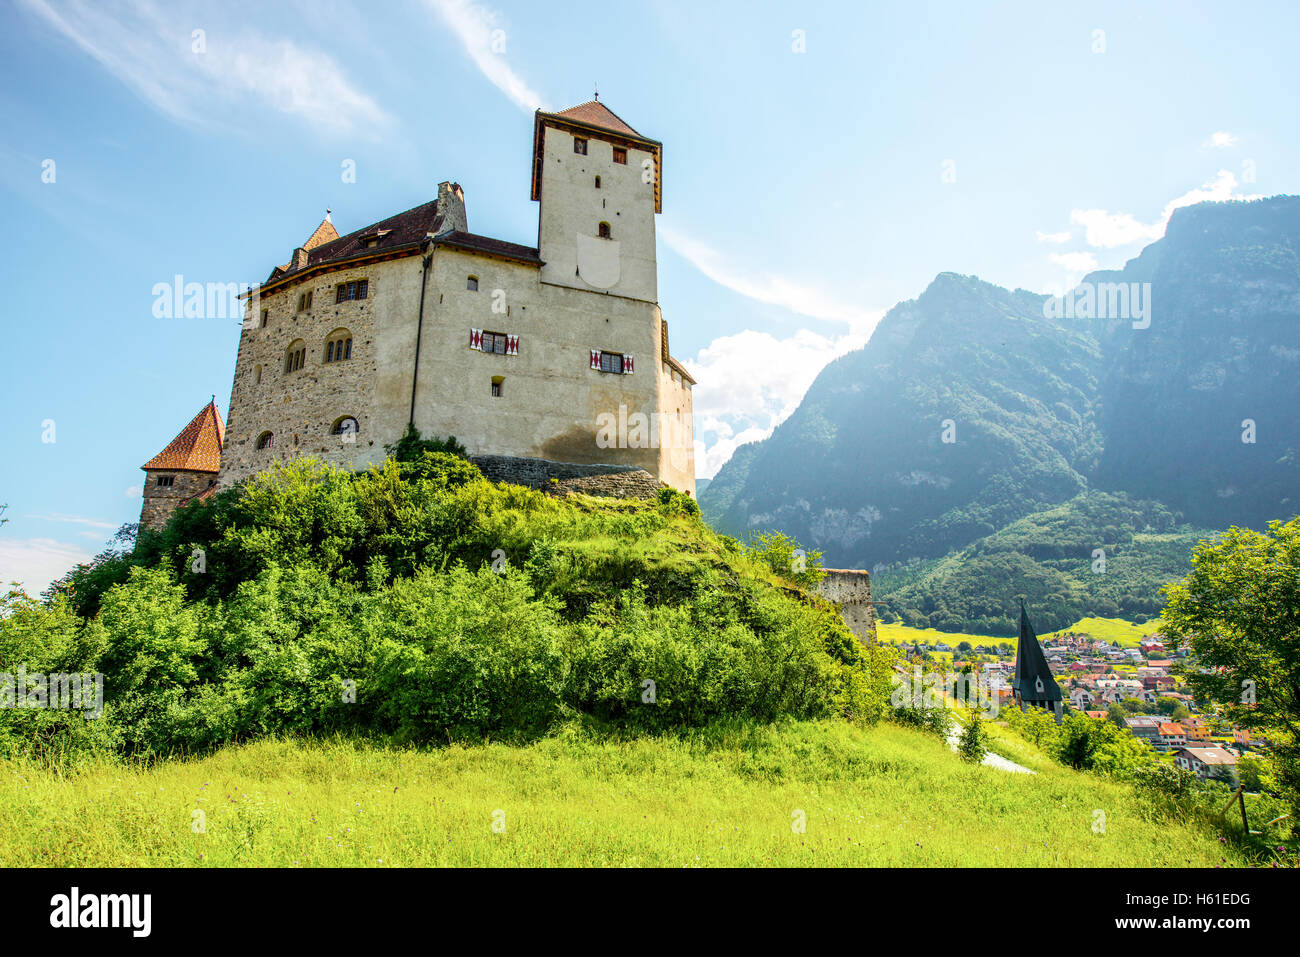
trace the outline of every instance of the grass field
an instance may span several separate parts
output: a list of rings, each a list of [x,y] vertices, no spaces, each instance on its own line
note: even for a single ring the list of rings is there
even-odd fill
[[[881,623],[877,622],[877,636],[880,641],[901,645],[946,643],[954,647],[962,641],[968,641],[973,645],[1001,645],[1014,647],[1017,638],[943,632],[933,629],[917,629],[898,623]],[[1135,624],[1121,619],[1085,618],[1068,628],[1040,635],[1040,639],[1045,642],[1066,632],[1081,633],[1110,642],[1118,641],[1122,647],[1137,647],[1141,638],[1158,630],[1158,622]]]
[[[193,760],[171,760],[146,768],[108,762],[62,773],[23,762],[0,761],[0,864],[7,866],[400,866],[432,865],[687,866],[1207,866],[1245,863],[1211,833],[1186,823],[1154,821],[1131,789],[1055,765],[1018,739],[1001,744],[1038,774],[1018,775],[964,763],[937,738],[889,724],[866,730],[840,723],[798,723],[766,728],[712,729],[687,739],[597,740],[572,730],[523,748],[500,744],[405,751],[349,742],[262,741]],[[1105,833],[1093,833],[1096,810],[1105,811]]]

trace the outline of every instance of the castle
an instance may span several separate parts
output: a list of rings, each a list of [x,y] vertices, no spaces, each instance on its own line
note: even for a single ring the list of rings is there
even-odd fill
[[[246,301],[226,423],[212,401],[159,455],[147,462],[141,527],[158,527],[180,505],[255,474],[275,461],[308,455],[354,471],[380,461],[411,424],[427,437],[455,436],[489,477],[537,486],[560,483],[604,494],[651,494],[664,485],[695,492],[691,374],[669,354],[668,330],[657,301],[655,214],[661,211],[662,144],[638,133],[597,100],[555,113],[535,112],[530,196],[540,205],[536,248],[476,235],[468,230],[464,193],[456,183],[439,183],[436,199],[341,237],[327,216]]]

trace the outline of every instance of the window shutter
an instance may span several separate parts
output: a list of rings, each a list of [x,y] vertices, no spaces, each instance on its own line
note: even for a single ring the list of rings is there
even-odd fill
[[[474,350],[482,351],[482,329],[470,329],[470,340],[469,347]]]
[[[507,334],[507,355],[518,355],[519,335],[511,335]]]
[[[625,354],[623,363],[624,367],[624,374],[633,374],[633,356],[630,354]]]
[[[599,371],[600,367],[600,359],[601,355],[600,350],[591,349],[590,352],[590,369]]]

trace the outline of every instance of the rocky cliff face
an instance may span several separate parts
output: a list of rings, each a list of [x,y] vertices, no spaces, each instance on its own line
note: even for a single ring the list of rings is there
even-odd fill
[[[706,515],[720,530],[739,535],[752,528],[779,529],[824,552],[828,564],[858,567],[945,554],[1039,509],[1068,499],[1089,487],[1128,492],[1170,504],[1204,526],[1261,522],[1295,513],[1300,486],[1296,452],[1300,442],[1300,197],[1278,197],[1253,203],[1207,204],[1176,211],[1165,237],[1119,271],[1089,276],[1087,282],[1150,283],[1150,323],[1141,329],[1127,316],[1048,317],[1042,295],[1003,289],[970,277],[942,273],[919,298],[890,310],[865,348],[827,365],[796,412],[765,441],[742,447],[699,497]],[[1254,443],[1242,443],[1245,419],[1255,421]]]
[[[1152,283],[1152,316],[1147,330],[1110,322],[1101,334],[1108,368],[1102,382],[1101,423],[1106,442],[1096,477],[1097,484],[1159,500],[1185,514],[1190,521],[1218,528],[1235,523],[1255,526],[1300,512],[1300,197],[1279,197],[1249,203],[1205,204],[1176,211],[1163,238],[1115,275],[1122,281],[1143,279]]]

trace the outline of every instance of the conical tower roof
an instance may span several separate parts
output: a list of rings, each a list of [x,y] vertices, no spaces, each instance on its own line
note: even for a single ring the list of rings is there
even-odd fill
[[[190,471],[217,473],[220,469],[221,455],[224,438],[224,424],[213,398],[161,452],[142,466],[144,470]]]
[[[1016,664],[1011,686],[1013,693],[1026,703],[1039,704],[1061,701],[1063,697],[1060,688],[1052,674],[1035,633],[1029,621],[1023,601],[1021,601],[1020,634],[1017,646]]]

